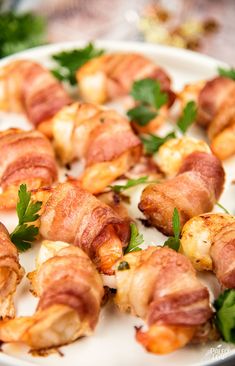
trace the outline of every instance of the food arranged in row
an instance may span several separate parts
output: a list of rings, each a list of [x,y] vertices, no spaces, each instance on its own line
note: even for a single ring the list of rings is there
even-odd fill
[[[136,328],[136,340],[149,352],[160,354],[172,352],[190,343],[221,339],[234,342],[232,335],[233,322],[227,321],[225,308],[235,306],[235,218],[231,213],[211,213],[221,196],[225,185],[225,172],[221,160],[234,155],[235,81],[225,76],[218,76],[211,80],[188,85],[179,94],[173,91],[170,77],[165,70],[143,55],[131,53],[113,53],[105,54],[89,45],[82,50],[65,51],[53,57],[63,67],[52,72],[34,61],[26,60],[11,61],[0,69],[0,111],[24,113],[34,129],[29,131],[13,128],[0,131],[0,210],[17,210],[18,224],[11,234],[2,223],[0,229],[0,286],[0,342],[23,342],[34,350],[48,349],[70,343],[83,336],[89,336],[95,329],[105,294],[103,278],[113,278],[109,295],[120,311],[128,312],[146,321],[147,329]],[[18,253],[26,250],[36,241],[41,243],[35,270],[28,274],[33,294],[39,298],[35,313],[31,316],[16,317],[13,303],[14,293],[24,273]],[[145,215],[145,224],[158,230],[169,237],[164,243],[149,244],[138,230],[136,218],[127,211],[132,194],[126,196],[126,191],[142,188],[137,208]],[[211,300],[208,289],[197,277],[197,271],[212,271],[225,290],[214,304]],[[187,129],[195,122],[208,130],[210,147],[205,141],[186,136]],[[127,116],[101,104],[118,99],[128,100]],[[82,100],[74,100],[65,86],[54,77],[78,84],[78,95]],[[172,105],[179,107],[177,118],[166,135],[162,135],[161,126],[169,126]],[[71,177],[70,170],[76,162],[82,163],[84,168],[81,174]],[[66,168],[68,174],[61,179],[60,167]],[[124,183],[115,181],[124,178]]]

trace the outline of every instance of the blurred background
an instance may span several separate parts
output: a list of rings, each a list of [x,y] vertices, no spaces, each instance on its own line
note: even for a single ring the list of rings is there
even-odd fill
[[[0,0],[0,57],[41,44],[82,39],[86,40],[105,39],[148,42],[168,45],[195,50],[227,62],[231,65],[235,66],[235,0]]]

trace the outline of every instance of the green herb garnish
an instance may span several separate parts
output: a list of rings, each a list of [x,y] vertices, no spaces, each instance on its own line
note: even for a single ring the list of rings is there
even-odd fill
[[[174,235],[174,237],[169,237],[165,242],[163,246],[167,246],[172,249],[176,251],[178,251],[180,246],[180,220],[179,213],[176,207],[174,210],[172,218],[172,223]]]
[[[64,51],[56,54],[51,57],[58,63],[58,67],[52,70],[53,75],[57,78],[62,81],[68,81],[72,85],[76,85],[76,71],[87,62],[90,60],[103,54],[105,50],[97,49],[92,43],[88,43],[84,48],[69,50],[71,51]]]
[[[46,24],[45,19],[41,17],[34,14],[29,13],[17,14],[19,13],[10,12],[2,12],[0,15],[0,58],[4,57],[17,52],[46,43],[45,34],[46,28]]]
[[[229,211],[220,203],[218,202],[216,202],[216,205],[222,209],[225,213],[230,215]]]
[[[168,98],[168,97],[166,93],[161,91],[159,81],[148,78],[147,78],[140,80],[133,83],[132,89],[130,94],[131,94],[136,101],[139,101],[158,109],[167,102]]]
[[[124,253],[126,254],[131,252],[143,250],[138,246],[140,245],[144,242],[143,235],[144,234],[139,234],[137,226],[133,223],[130,224],[131,233],[130,240],[128,245],[125,249]]]
[[[119,264],[117,269],[120,271],[126,270],[130,269],[129,263],[126,261],[121,261]]]
[[[225,290],[218,298],[214,303],[214,306],[216,310],[215,321],[215,323],[221,334],[223,338],[226,342],[230,342],[235,343],[235,290],[233,289],[228,289],[230,290]]]
[[[233,80],[235,80],[235,70],[234,68],[226,69],[219,67],[218,70],[219,75],[222,76],[229,78]]]
[[[145,148],[145,152],[148,154],[152,154],[158,151],[161,145],[162,145],[167,141],[173,138],[176,138],[176,131],[172,131],[163,137],[158,136],[153,134],[149,134],[142,137],[141,138]],[[187,130],[195,120],[196,119],[197,111],[196,103],[193,101],[189,101],[186,105],[180,118],[178,119],[177,124],[178,129],[184,134],[185,134]]]
[[[148,181],[148,176],[144,176],[137,179],[132,179],[128,180],[126,184],[120,185],[109,185],[109,188],[113,191],[117,193],[119,193],[130,188],[141,184],[152,183],[156,183],[156,181]]]
[[[36,221],[39,217],[38,213],[42,206],[42,202],[35,202],[31,201],[31,193],[27,191],[27,187],[26,184],[21,184],[18,193],[18,201],[16,209],[18,217],[18,224],[10,236],[12,241],[20,251],[25,251],[31,247],[31,243],[35,240],[39,230],[37,226],[31,225],[27,223]]]
[[[127,114],[129,118],[137,123],[141,126],[145,126],[152,120],[157,116],[157,112],[152,111],[148,106],[140,105],[139,105],[135,107],[129,110],[128,110]]]
[[[156,117],[161,106],[167,103],[168,99],[167,93],[161,91],[160,84],[158,81],[148,78],[143,79],[133,83],[132,88],[130,93],[132,96],[139,104],[135,107],[129,110],[127,114],[130,118],[141,126],[147,125],[152,119]]]
[[[152,154],[158,151],[161,145],[162,145],[167,141],[173,138],[176,138],[176,136],[175,132],[171,132],[166,135],[167,136],[162,137],[151,134],[146,135],[142,137],[141,138],[142,141],[144,145],[145,151],[148,154]]]
[[[195,102],[193,101],[189,101],[184,108],[181,116],[178,120],[177,122],[177,126],[183,134],[185,134],[187,130],[192,124],[195,120],[197,115],[197,107]]]

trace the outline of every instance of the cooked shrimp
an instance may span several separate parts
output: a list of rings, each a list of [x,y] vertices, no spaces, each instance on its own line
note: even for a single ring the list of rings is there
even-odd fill
[[[136,333],[136,337],[137,341],[143,345],[147,351],[158,354],[167,354],[172,352],[183,347],[191,341],[195,333],[196,327],[179,326],[161,325],[153,325],[149,327],[148,331],[144,332],[140,329],[137,328]]]
[[[185,137],[171,139],[165,142],[160,148],[158,152],[155,157],[155,161],[156,161],[161,171],[169,178],[174,176],[177,174],[184,159],[190,154],[197,151],[200,152],[204,152],[211,153],[209,146],[202,140],[198,140],[194,138],[183,136]]]

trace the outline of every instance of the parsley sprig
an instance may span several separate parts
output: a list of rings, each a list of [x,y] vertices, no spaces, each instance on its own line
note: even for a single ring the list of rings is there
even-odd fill
[[[177,126],[182,133],[185,134],[187,130],[192,124],[195,120],[197,115],[197,107],[195,101],[189,101],[184,108],[183,111],[182,115],[180,117],[177,122]]]
[[[222,209],[226,214],[231,214],[229,212],[221,203],[217,202],[216,201],[216,205]]]
[[[121,185],[110,185],[109,188],[113,191],[117,193],[121,193],[121,192],[130,188],[141,184],[151,183],[155,183],[158,181],[148,181],[149,176],[144,176],[137,179],[129,179],[125,184]]]
[[[0,58],[5,57],[11,54],[33,47],[47,43],[46,42],[46,22],[44,18],[40,16],[28,12],[26,13],[17,13],[10,11],[0,13]]]
[[[131,252],[138,251],[142,250],[139,246],[144,243],[143,234],[139,234],[139,232],[137,226],[133,223],[130,224],[131,233],[130,240],[128,245],[125,249],[124,253],[126,254]]]
[[[174,208],[172,219],[172,224],[173,228],[174,236],[169,237],[165,242],[163,246],[167,246],[172,249],[176,251],[178,251],[180,246],[180,220],[179,213],[177,209],[178,208]]]
[[[193,101],[189,101],[184,108],[182,114],[179,118],[176,125],[177,129],[184,135],[195,120],[197,115],[197,107],[195,102]],[[148,154],[153,154],[159,150],[160,146],[164,144],[167,141],[173,138],[176,138],[176,131],[172,131],[166,135],[162,137],[152,134],[144,135],[141,139],[143,143],[145,148],[145,152]]]
[[[233,80],[235,80],[235,70],[234,68],[226,69],[219,67],[218,70],[219,75],[222,76],[229,78]]]
[[[88,43],[84,48],[69,50],[71,51],[64,51],[53,55],[52,58],[58,63],[58,67],[53,69],[51,71],[56,78],[62,81],[68,81],[72,85],[76,85],[76,71],[87,62],[90,60],[103,54],[105,50],[97,49],[92,43]]]
[[[18,217],[18,224],[10,236],[12,241],[20,251],[25,251],[31,247],[31,243],[35,240],[38,233],[39,228],[33,225],[28,225],[28,223],[36,221],[39,217],[38,213],[42,206],[42,202],[35,202],[31,201],[31,193],[27,191],[27,187],[26,184],[21,184],[18,193],[18,201],[16,209]]]
[[[141,126],[146,126],[151,120],[157,116],[159,110],[163,105],[167,103],[168,99],[167,93],[161,91],[160,84],[157,80],[155,80],[148,78],[143,79],[134,82],[130,93],[135,100],[139,102],[137,106],[129,110],[128,110],[127,114],[129,118],[137,123]]]
[[[145,148],[145,152],[148,154],[152,154],[158,151],[161,145],[162,145],[167,141],[173,138],[176,138],[176,136],[175,132],[171,132],[169,133],[163,137],[158,136],[153,134],[149,134],[141,137],[141,139],[143,143]]]
[[[230,342],[235,343],[235,290],[233,289],[228,289],[230,290],[225,290],[218,298],[214,303],[214,306],[216,310],[215,321],[215,323],[221,334],[223,339],[227,342]]]

